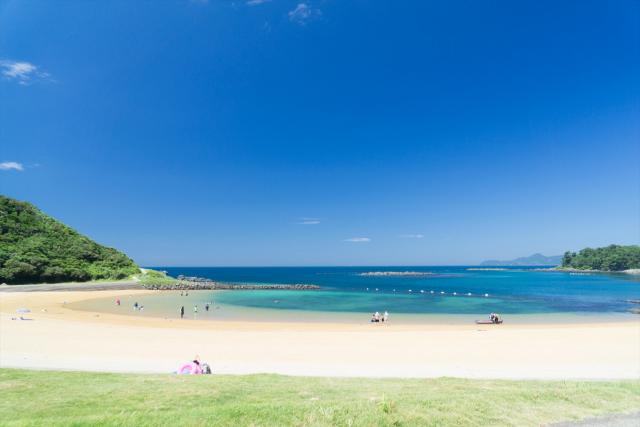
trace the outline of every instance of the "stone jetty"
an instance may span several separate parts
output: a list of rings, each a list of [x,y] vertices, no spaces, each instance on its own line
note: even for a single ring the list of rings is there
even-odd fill
[[[319,286],[311,284],[265,284],[243,283],[230,283],[214,281],[206,278],[179,276],[174,283],[148,283],[144,285],[146,289],[163,290],[316,290],[321,288]]]

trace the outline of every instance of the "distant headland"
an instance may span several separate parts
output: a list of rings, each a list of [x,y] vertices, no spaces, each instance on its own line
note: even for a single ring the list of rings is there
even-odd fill
[[[576,252],[567,251],[562,258],[562,263],[558,270],[578,271],[625,272],[631,274],[640,274],[640,246],[636,245],[622,246],[613,244],[605,247],[595,248],[586,248]]]
[[[595,272],[624,272],[630,274],[640,274],[640,246],[636,245],[625,246],[613,244],[605,247],[595,248],[586,248],[576,252],[567,251],[563,256],[545,256],[538,253],[527,257],[523,257],[508,261],[489,260],[483,262],[479,265],[487,268],[471,268],[467,270],[496,270],[501,267],[547,266],[551,268],[537,270],[544,271]]]

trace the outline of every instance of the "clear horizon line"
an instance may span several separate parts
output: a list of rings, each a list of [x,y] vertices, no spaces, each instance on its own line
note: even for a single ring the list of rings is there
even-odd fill
[[[299,268],[322,267],[469,267],[480,266],[483,264],[383,264],[372,264],[368,265],[364,264],[342,265],[330,265],[325,264],[321,265],[171,265],[139,266],[142,268],[147,268],[151,269],[158,268]],[[553,264],[533,264],[529,265],[495,265],[497,267],[538,267],[557,266]],[[490,267],[493,265],[484,265]]]

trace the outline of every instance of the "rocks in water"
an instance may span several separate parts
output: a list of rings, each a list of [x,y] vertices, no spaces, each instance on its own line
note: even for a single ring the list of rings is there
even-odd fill
[[[402,271],[372,271],[370,272],[366,272],[358,273],[359,276],[373,276],[375,277],[379,276],[384,277],[399,277],[397,276],[404,277],[402,276],[409,277],[413,277],[430,276],[435,274],[431,272]]]
[[[151,283],[143,285],[148,289],[161,290],[313,290],[320,289],[320,286],[309,284],[260,284],[238,283],[229,283],[217,282],[210,279],[193,277],[178,276],[178,281],[171,284],[161,283],[155,284]]]

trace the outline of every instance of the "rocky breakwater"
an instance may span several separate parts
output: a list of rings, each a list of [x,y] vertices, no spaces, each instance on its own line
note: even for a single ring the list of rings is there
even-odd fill
[[[265,284],[243,283],[231,283],[219,282],[209,279],[196,277],[178,276],[177,280],[172,283],[148,283],[144,285],[147,289],[164,290],[316,290],[321,288],[319,286],[311,284]]]
[[[379,277],[417,277],[432,276],[435,274],[431,272],[402,271],[372,271],[370,272],[366,272],[358,273],[359,276],[363,276],[368,277],[366,276]]]

